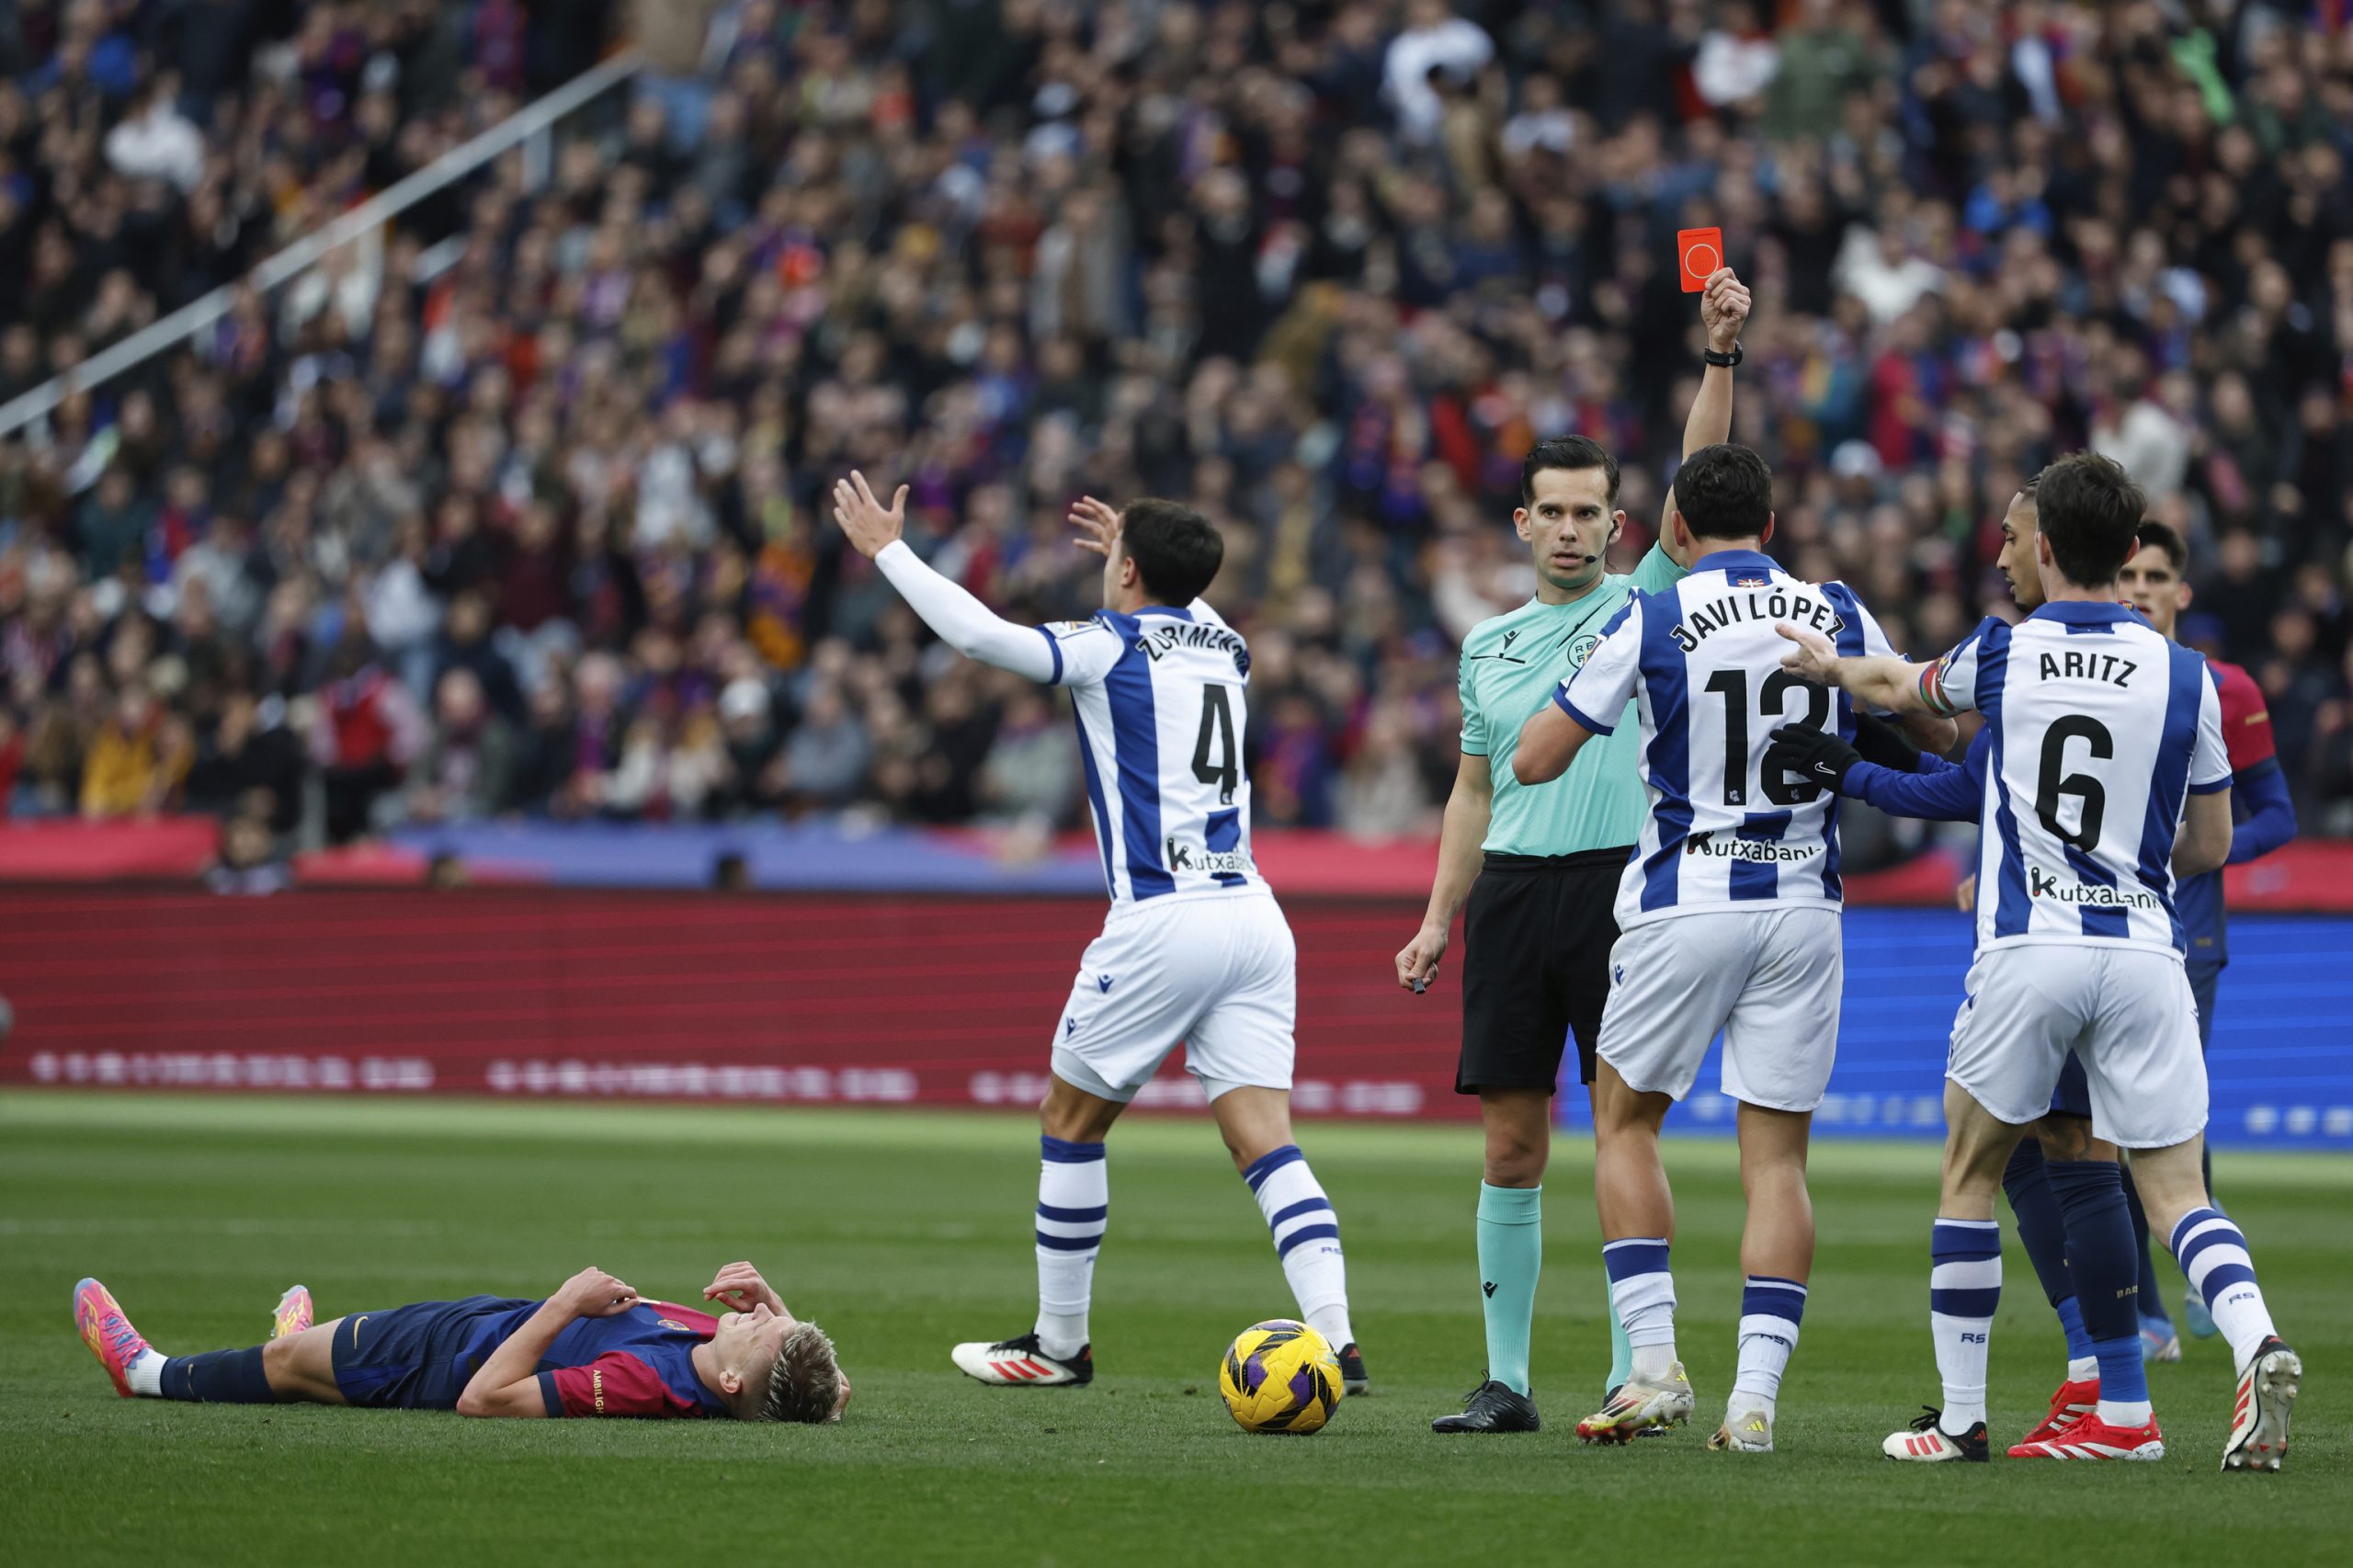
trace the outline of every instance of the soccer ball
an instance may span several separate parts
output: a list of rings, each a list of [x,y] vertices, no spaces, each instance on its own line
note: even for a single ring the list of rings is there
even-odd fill
[[[1233,1420],[1247,1432],[1311,1434],[1324,1427],[1343,1395],[1342,1378],[1335,1352],[1324,1336],[1301,1322],[1279,1319],[1259,1323],[1244,1331],[1227,1350],[1220,1372],[1220,1391]]]

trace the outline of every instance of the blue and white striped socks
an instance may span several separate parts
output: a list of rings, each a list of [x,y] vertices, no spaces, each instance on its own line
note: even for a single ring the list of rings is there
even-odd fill
[[[1304,1321],[1338,1351],[1355,1341],[1348,1313],[1345,1260],[1336,1212],[1299,1147],[1289,1143],[1256,1159],[1243,1173],[1261,1211]]]
[[[1092,1276],[1108,1221],[1108,1173],[1103,1142],[1074,1142],[1041,1135],[1041,1165],[1036,1227],[1040,1307],[1035,1329],[1044,1354],[1062,1358],[1075,1357],[1090,1341],[1088,1320]]]
[[[2243,1373],[2264,1342],[2277,1332],[2256,1280],[2244,1235],[2228,1218],[2211,1207],[2190,1210],[2174,1227],[2167,1242],[2190,1285],[2200,1295],[2216,1325],[2232,1347],[2237,1370]]]
[[[1949,1436],[1961,1437],[1984,1419],[1990,1331],[2000,1293],[2002,1265],[1999,1230],[1995,1221],[1958,1220],[1938,1216],[1932,1230],[1931,1324],[1937,1360],[1945,1392],[1940,1428]]]
[[[1745,1279],[1738,1334],[1738,1361],[1733,1392],[1772,1411],[1781,1379],[1797,1340],[1808,1290],[1802,1282],[1775,1277],[1749,1276]]]
[[[1655,1382],[1668,1374],[1675,1360],[1674,1317],[1676,1296],[1669,1264],[1669,1243],[1665,1237],[1633,1237],[1604,1244],[1603,1257],[1612,1301],[1631,1349],[1631,1378]]]

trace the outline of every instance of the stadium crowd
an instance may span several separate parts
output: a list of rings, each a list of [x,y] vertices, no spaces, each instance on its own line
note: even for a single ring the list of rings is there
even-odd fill
[[[2256,674],[2306,829],[2353,835],[2353,32],[2339,4],[1907,0],[1277,3],[679,0],[708,25],[699,68],[658,71],[561,126],[547,158],[510,154],[181,346],[0,439],[0,809],[114,816],[184,808],[224,814],[249,859],[298,839],[508,813],[636,819],[845,811],[920,822],[1079,820],[1075,746],[1054,698],[949,655],[827,524],[819,497],[845,468],[911,484],[918,547],[1007,616],[1087,615],[1097,574],[1063,520],[1074,495],[1169,494],[1203,508],[1229,544],[1213,599],[1254,647],[1251,766],[1259,823],[1430,832],[1454,767],[1458,640],[1533,587],[1510,525],[1521,453],[1541,435],[1584,430],[1624,457],[1625,565],[1645,547],[1695,380],[1699,338],[1668,244],[1676,227],[1717,222],[1755,297],[1733,429],[1778,471],[1780,557],[1802,577],[1852,581],[1903,648],[1933,653],[2008,600],[1993,565],[2006,498],[2045,460],[2086,444],[2118,456],[2194,545],[2192,639]],[[0,403],[211,288],[593,62],[627,17],[607,0],[23,0],[0,16]]]

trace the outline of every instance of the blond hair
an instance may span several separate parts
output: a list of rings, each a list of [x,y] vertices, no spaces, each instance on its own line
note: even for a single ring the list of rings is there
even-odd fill
[[[831,1338],[814,1323],[800,1323],[785,1336],[770,1372],[759,1414],[760,1420],[823,1423],[834,1419],[844,1382]]]

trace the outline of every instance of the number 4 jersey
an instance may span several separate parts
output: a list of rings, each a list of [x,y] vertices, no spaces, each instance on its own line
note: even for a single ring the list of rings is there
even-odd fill
[[[1052,683],[1071,688],[1086,787],[1110,895],[1115,903],[1266,888],[1253,863],[1249,835],[1249,786],[1243,756],[1249,655],[1244,640],[1198,598],[1188,609],[1147,607],[1133,616],[1103,609],[1090,620],[1040,627],[1052,653]]]
[[[1640,768],[1653,808],[1620,885],[1615,914],[1621,930],[1666,916],[1705,911],[1842,906],[1836,796],[1778,771],[1768,778],[1763,760],[1773,727],[1790,723],[1854,735],[1849,699],[1781,668],[1790,643],[1773,629],[1781,620],[1820,631],[1846,655],[1892,653],[1884,633],[1844,584],[1810,585],[1791,577],[1761,552],[1733,550],[1704,555],[1679,584],[1630,599],[1581,670],[1555,690],[1554,702],[1586,730],[1606,735],[1631,696],[1642,730]]]
[[[2013,627],[1989,618],[1965,642],[1921,673],[1922,694],[1938,712],[1981,711],[1993,736],[1983,803],[1976,936],[1979,950],[2022,943],[2120,943],[2179,954],[2185,942],[2175,906],[2171,858],[2188,793],[2225,790],[2232,780],[2215,684],[2201,655],[2168,641],[2133,609],[2116,604],[2068,601],[2045,604]]]

